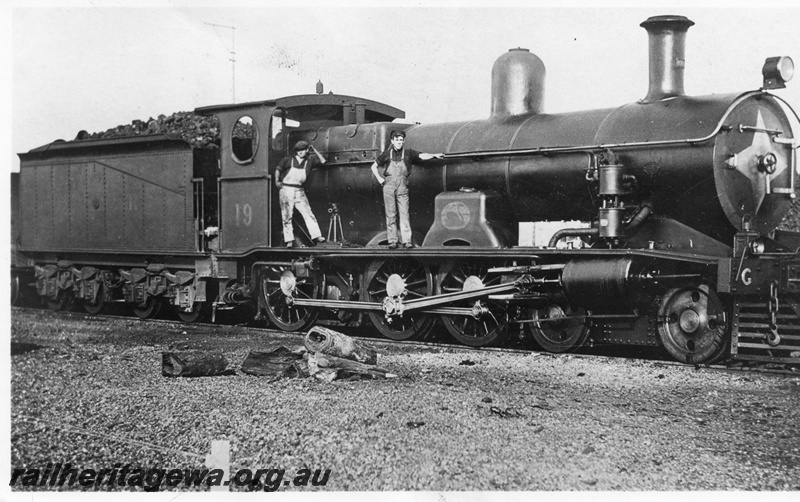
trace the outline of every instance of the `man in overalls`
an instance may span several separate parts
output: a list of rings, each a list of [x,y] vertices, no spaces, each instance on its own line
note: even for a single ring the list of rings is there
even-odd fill
[[[409,201],[408,180],[413,164],[422,160],[439,159],[443,158],[444,154],[421,153],[411,149],[403,148],[405,137],[405,131],[399,130],[391,133],[390,138],[392,146],[382,153],[378,157],[371,167],[374,176],[382,186],[386,214],[387,236],[390,249],[395,249],[399,246],[406,248],[413,248],[412,235],[409,216]],[[398,243],[396,220],[399,213],[400,224],[400,243]],[[378,167],[383,166],[383,175],[379,174]]]
[[[298,141],[294,147],[294,155],[285,157],[277,166],[275,174],[276,180],[275,185],[280,189],[279,197],[283,226],[283,234],[286,247],[294,247],[293,225],[292,220],[295,207],[303,217],[311,238],[316,243],[326,242],[322,235],[316,219],[311,209],[306,195],[303,186],[315,166],[326,163],[326,159],[321,155],[317,149],[305,141]],[[315,155],[308,155],[312,149]]]

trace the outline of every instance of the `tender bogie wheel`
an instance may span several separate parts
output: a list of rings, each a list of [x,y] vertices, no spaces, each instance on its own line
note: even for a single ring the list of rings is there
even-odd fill
[[[90,315],[99,315],[105,312],[108,306],[107,289],[106,285],[101,282],[98,286],[96,297],[94,300],[82,300],[82,308]]]
[[[192,308],[188,311],[178,306],[175,306],[175,313],[182,322],[189,323],[194,323],[201,322],[207,319],[211,309],[210,303],[203,301],[196,301],[192,304]]]
[[[132,309],[135,315],[141,319],[151,319],[157,317],[160,312],[162,305],[161,298],[154,296],[148,296],[144,302],[134,305]]]
[[[658,314],[658,338],[660,343],[672,357],[682,362],[692,364],[708,364],[716,361],[725,355],[728,344],[726,333],[727,324],[724,305],[713,290],[704,284],[698,287],[690,287],[671,289],[662,297]]]
[[[542,308],[531,310],[532,323],[525,323],[526,329],[537,345],[547,352],[560,353],[567,353],[578,349],[585,343],[589,335],[589,326],[585,318],[586,314],[585,309],[578,307],[573,307],[567,300],[554,301]]]
[[[16,272],[11,272],[11,285],[10,296],[11,304],[14,306],[20,305],[22,302],[21,284],[21,280],[19,276]]]
[[[316,308],[297,305],[292,302],[293,298],[318,299],[324,290],[324,276],[311,272],[308,277],[296,277],[290,268],[281,266],[270,266],[263,270],[261,284],[261,295],[270,321],[278,328],[284,331],[303,331],[315,323],[320,311]]]
[[[460,343],[468,346],[479,347],[501,344],[508,337],[508,317],[504,305],[484,299],[463,301],[452,306],[463,308],[473,308],[478,316],[442,316],[442,322],[449,333]],[[502,281],[499,275],[489,276],[488,271],[488,264],[470,261],[445,264],[438,276],[436,292],[442,294],[473,290],[498,284]]]
[[[364,274],[361,290],[361,300],[381,304],[389,295],[387,291],[387,284],[391,290],[401,284],[406,292],[405,301],[430,296],[433,292],[433,276],[428,267],[413,259],[407,258],[394,258],[387,260],[377,260],[368,265]],[[370,311],[368,315],[371,322],[381,335],[387,338],[398,341],[423,338],[431,331],[435,323],[435,317],[413,311],[387,317],[383,311]]]
[[[75,297],[71,290],[60,290],[55,298],[48,297],[46,300],[47,306],[50,310],[57,311],[67,311],[73,308]]]

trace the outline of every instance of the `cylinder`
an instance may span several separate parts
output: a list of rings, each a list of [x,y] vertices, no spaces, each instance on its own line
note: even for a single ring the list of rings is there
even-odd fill
[[[545,66],[539,57],[533,54],[526,48],[511,49],[495,61],[492,70],[492,92],[491,117],[505,117],[533,113],[539,113],[543,112],[544,96]]]
[[[647,30],[649,37],[649,91],[643,102],[652,102],[676,96],[684,95],[685,43],[686,33],[689,27],[693,26],[694,22],[683,16],[666,15],[650,17],[639,25]]]
[[[632,263],[632,258],[607,258],[603,259],[574,260],[567,263],[562,272],[562,283],[567,296],[577,304],[586,305],[603,305],[609,303],[613,304],[629,296],[630,292],[630,278]]]

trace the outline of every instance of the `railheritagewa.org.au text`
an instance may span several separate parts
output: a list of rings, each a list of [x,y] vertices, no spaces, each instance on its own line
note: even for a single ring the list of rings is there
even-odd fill
[[[157,491],[167,488],[183,487],[187,488],[228,486],[245,487],[267,491],[276,491],[283,487],[318,487],[327,485],[331,473],[331,469],[300,469],[294,472],[289,472],[285,469],[238,469],[229,480],[225,471],[221,469],[179,469],[135,467],[130,464],[115,463],[112,467],[96,469],[75,467],[68,463],[47,463],[43,469],[35,468],[13,468],[9,484],[13,487],[38,487],[47,488],[68,487],[93,488],[101,490],[130,487],[140,487],[147,491]]]

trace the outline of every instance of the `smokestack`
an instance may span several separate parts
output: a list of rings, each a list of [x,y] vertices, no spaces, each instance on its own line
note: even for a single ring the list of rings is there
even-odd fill
[[[639,25],[648,31],[649,39],[649,91],[643,102],[653,102],[676,96],[684,95],[685,41],[687,29],[694,25],[694,22],[683,16],[664,15],[651,17]]]

